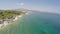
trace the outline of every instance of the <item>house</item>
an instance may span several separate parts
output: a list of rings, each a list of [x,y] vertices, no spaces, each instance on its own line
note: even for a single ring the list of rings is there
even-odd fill
[[[4,22],[3,19],[0,19],[0,24],[2,24]]]

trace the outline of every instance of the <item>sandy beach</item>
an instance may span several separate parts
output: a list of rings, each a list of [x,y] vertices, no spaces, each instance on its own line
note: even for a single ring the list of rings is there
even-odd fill
[[[22,17],[24,15],[18,15],[18,17],[17,15],[13,21],[15,21]]]

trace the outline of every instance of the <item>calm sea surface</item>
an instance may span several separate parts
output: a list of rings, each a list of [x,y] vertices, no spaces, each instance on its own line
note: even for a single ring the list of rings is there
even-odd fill
[[[7,26],[1,30],[0,29],[0,34],[60,34],[60,15],[58,14],[47,13],[39,12],[35,11],[37,12],[32,11],[30,12],[29,13],[29,14],[24,16],[24,17],[21,18],[17,21],[15,21],[17,22]]]

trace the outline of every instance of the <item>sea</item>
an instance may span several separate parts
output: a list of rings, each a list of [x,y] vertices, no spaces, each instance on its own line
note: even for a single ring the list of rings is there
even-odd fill
[[[21,18],[19,19],[14,23],[8,25],[1,29],[0,30],[0,34],[60,34],[60,14],[51,13],[45,12],[32,11],[29,11],[29,13],[25,15]]]

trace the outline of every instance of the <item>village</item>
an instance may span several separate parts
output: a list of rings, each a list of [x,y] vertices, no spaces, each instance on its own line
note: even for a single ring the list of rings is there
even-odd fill
[[[22,13],[22,12],[25,12],[23,11],[21,12],[22,14],[18,14],[19,12],[17,12],[18,15],[16,15],[16,12],[15,15],[13,15],[14,13],[10,15],[13,15],[13,16],[6,18],[5,17],[4,18],[0,18],[0,28],[4,27],[4,26],[6,26],[7,24],[9,24],[9,23],[13,23],[14,21],[18,20],[19,18],[22,17],[25,13]],[[12,11],[13,12],[13,11]],[[7,16],[7,15],[6,15]],[[9,15],[8,16],[9,16]]]

